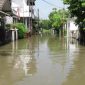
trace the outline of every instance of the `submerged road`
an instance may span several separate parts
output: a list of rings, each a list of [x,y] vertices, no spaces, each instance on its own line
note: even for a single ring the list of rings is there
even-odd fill
[[[0,85],[85,85],[85,47],[78,45],[78,44],[75,40],[69,39],[71,40],[67,42],[67,40],[62,38],[58,38],[55,36],[48,35],[45,35],[41,36],[34,36],[28,39],[24,39],[14,42],[8,44],[1,47],[0,48]]]

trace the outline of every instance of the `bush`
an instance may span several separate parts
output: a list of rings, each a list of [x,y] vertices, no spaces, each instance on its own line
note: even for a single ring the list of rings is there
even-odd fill
[[[24,36],[27,31],[27,30],[25,26],[23,23],[17,23],[13,25],[18,29],[18,38],[20,39],[24,38]]]

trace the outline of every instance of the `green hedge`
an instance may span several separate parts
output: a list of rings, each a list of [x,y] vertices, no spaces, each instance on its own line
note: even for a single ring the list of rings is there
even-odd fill
[[[25,33],[28,31],[24,24],[22,23],[17,23],[13,25],[18,29],[18,38],[20,39],[24,38]]]

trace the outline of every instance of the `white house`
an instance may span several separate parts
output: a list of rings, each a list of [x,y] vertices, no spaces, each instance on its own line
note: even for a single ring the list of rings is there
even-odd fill
[[[32,20],[34,17],[34,10],[35,0],[12,0],[12,9],[15,15],[17,15],[24,24],[25,24],[27,28],[32,29]]]
[[[79,35],[78,26],[79,25],[76,25],[74,20],[76,20],[74,18],[70,18],[69,20],[68,18],[67,25],[67,37],[77,38],[75,39],[77,39]]]

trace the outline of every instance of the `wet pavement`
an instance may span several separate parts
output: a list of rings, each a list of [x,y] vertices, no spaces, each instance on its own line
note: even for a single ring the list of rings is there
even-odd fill
[[[14,42],[8,44],[0,47],[0,85],[85,85],[85,47],[78,45],[78,42],[72,39],[67,40],[66,38],[59,38],[55,36],[49,35],[45,35],[41,36],[34,36],[28,39],[24,39]]]

